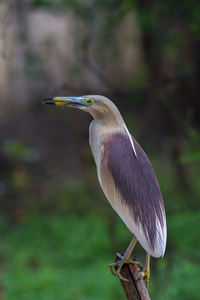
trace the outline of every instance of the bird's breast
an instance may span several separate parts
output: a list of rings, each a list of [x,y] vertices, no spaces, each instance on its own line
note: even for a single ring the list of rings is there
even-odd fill
[[[114,134],[123,132],[124,130],[125,129],[118,126],[106,126],[95,120],[93,120],[90,125],[89,130],[89,142],[92,152],[97,168],[98,173],[99,171],[102,159],[104,154],[105,146],[109,140]]]

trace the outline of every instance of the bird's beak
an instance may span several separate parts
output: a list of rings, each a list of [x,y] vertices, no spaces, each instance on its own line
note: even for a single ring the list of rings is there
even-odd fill
[[[43,104],[48,104],[60,106],[75,106],[73,107],[80,106],[84,106],[83,97],[49,97],[47,98],[43,98],[42,101]]]

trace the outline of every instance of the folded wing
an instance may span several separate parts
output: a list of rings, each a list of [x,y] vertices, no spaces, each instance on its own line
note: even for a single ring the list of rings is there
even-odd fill
[[[166,243],[166,220],[163,200],[157,179],[151,164],[148,158],[136,140],[132,137],[137,156],[135,155],[128,135],[124,132],[120,133],[110,135],[104,142],[104,146],[101,157],[100,173],[99,175],[102,188],[112,206],[120,216],[131,232],[133,232],[145,250],[153,256],[156,257],[163,256],[165,251]]]

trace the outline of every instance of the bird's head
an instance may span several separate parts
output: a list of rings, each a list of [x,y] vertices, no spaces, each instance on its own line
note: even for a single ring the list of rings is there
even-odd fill
[[[113,117],[121,118],[121,116],[117,108],[112,101],[105,97],[100,95],[85,95],[87,96],[73,97],[61,97],[43,98],[42,101],[45,104],[50,104],[58,106],[67,107],[71,107],[80,109],[90,113],[93,117],[95,119],[109,118]]]

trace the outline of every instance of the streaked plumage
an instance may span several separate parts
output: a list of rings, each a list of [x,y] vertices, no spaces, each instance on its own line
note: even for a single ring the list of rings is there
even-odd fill
[[[47,103],[52,104],[73,106],[88,112],[93,116],[93,120],[90,125],[89,132],[89,140],[90,144],[97,168],[98,178],[103,191],[111,205],[121,218],[129,229],[135,236],[147,253],[155,257],[163,256],[165,251],[166,243],[166,221],[164,205],[161,192],[152,166],[148,158],[136,140],[130,134],[119,111],[112,101],[105,97],[97,95],[90,95],[79,97],[65,97],[47,98],[43,101]],[[132,250],[131,245],[127,257],[129,257]]]

